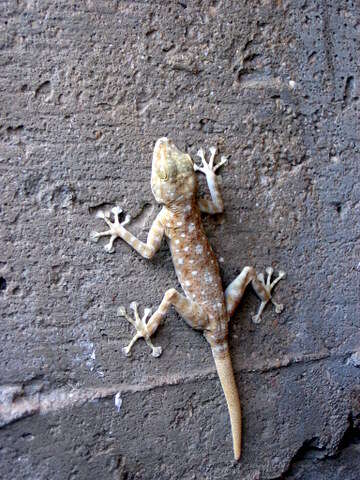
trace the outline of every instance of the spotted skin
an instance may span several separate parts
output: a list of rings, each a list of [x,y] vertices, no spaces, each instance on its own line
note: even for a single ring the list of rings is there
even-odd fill
[[[254,323],[259,323],[261,314],[266,304],[270,301],[274,304],[277,312],[281,312],[282,306],[275,303],[271,296],[271,290],[284,275],[281,271],[278,277],[271,283],[272,268],[267,269],[268,276],[266,282],[262,274],[257,274],[253,267],[246,267],[224,292],[220,275],[218,262],[204,231],[201,219],[201,212],[213,214],[223,212],[223,203],[216,175],[217,168],[226,163],[226,158],[222,157],[220,163],[214,164],[216,149],[211,147],[209,163],[205,160],[205,152],[200,148],[198,155],[202,161],[201,165],[194,164],[189,155],[180,151],[171,140],[164,137],[159,139],[156,143],[153,154],[151,185],[154,196],[157,202],[163,205],[150,230],[145,244],[123,227],[131,220],[127,217],[122,224],[119,220],[120,209],[116,207],[112,209],[113,221],[110,220],[110,213],[101,212],[99,216],[107,223],[109,230],[100,233],[92,232],[91,237],[95,242],[102,236],[110,236],[110,241],[104,248],[109,252],[113,252],[113,243],[117,237],[121,238],[145,258],[152,258],[160,247],[164,236],[168,241],[177,277],[185,295],[172,288],[166,291],[158,309],[151,315],[147,308],[142,319],[138,316],[136,303],[131,305],[135,315],[135,321],[128,315],[124,307],[119,307],[119,315],[125,317],[136,328],[136,333],[129,345],[123,349],[128,356],[132,347],[138,338],[143,338],[152,349],[152,354],[158,357],[161,353],[161,347],[153,347],[150,338],[161,324],[171,305],[191,327],[202,330],[211,347],[217,370],[229,409],[235,459],[239,460],[241,449],[241,409],[227,342],[229,318],[234,312],[242,297],[247,285],[251,284],[261,300],[259,311],[253,318]],[[211,198],[197,198],[197,181],[195,170],[206,175]]]

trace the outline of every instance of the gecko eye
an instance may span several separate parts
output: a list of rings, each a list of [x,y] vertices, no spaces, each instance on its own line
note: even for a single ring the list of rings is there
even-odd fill
[[[167,181],[169,177],[168,176],[168,172],[162,167],[160,167],[157,173],[157,174],[161,181]]]

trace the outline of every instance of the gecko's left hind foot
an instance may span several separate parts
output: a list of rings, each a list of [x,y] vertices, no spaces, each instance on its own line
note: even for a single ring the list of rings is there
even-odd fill
[[[141,319],[138,312],[138,306],[136,302],[131,302],[130,307],[134,313],[134,318],[131,318],[127,313],[125,307],[122,306],[118,308],[118,315],[126,318],[135,328],[136,332],[129,345],[122,349],[123,353],[127,356],[131,356],[131,350],[136,341],[140,338],[144,338],[147,344],[152,350],[152,355],[155,357],[159,357],[162,352],[162,347],[155,347],[152,343],[150,339],[150,334],[148,329],[146,320],[151,314],[151,309],[147,308],[144,309],[144,313]]]
[[[286,276],[285,271],[279,271],[279,275],[271,283],[271,278],[273,274],[274,270],[270,267],[266,268],[267,277],[266,282],[262,273],[258,275],[258,280],[262,285],[266,291],[268,299],[262,301],[259,308],[258,313],[252,317],[253,323],[260,323],[261,319],[261,315],[266,305],[270,300],[275,307],[276,313],[280,313],[284,310],[284,305],[276,303],[272,298],[271,293],[275,285],[282,279]]]

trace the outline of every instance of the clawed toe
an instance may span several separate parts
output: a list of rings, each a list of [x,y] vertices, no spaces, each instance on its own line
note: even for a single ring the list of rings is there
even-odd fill
[[[90,234],[90,240],[95,243],[97,243],[100,237],[100,236],[99,232],[93,231]]]
[[[152,356],[156,357],[156,358],[160,356],[161,356],[162,352],[162,347],[158,346],[160,347],[153,347],[152,352]]]
[[[123,347],[122,350],[123,354],[128,357],[132,356],[131,355],[131,348],[127,347]]]
[[[112,243],[109,242],[109,243],[104,246],[104,250],[108,253],[114,253],[115,251],[114,247],[113,247]]]
[[[253,323],[258,324],[261,322],[261,316],[259,315],[253,315],[252,318]]]
[[[284,307],[284,305],[282,304],[275,304],[275,309],[276,313],[281,313],[283,311]]]
[[[263,273],[259,273],[257,276],[258,280],[262,283],[264,284],[265,282],[264,275]]]

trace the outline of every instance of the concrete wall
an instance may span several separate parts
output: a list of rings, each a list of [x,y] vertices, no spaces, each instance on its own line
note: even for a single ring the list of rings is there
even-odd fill
[[[52,480],[97,479],[241,479],[358,480],[360,392],[359,278],[360,274],[359,79],[360,5],[354,1],[242,1],[9,0],[0,2],[0,147],[1,199],[0,300],[1,304],[0,477],[10,479]],[[179,146],[194,156],[198,148],[217,145],[230,161],[221,173],[226,214],[203,220],[211,242],[219,257],[225,286],[249,263],[262,272],[269,265],[288,272],[274,296],[287,307],[280,317],[269,306],[259,326],[250,322],[259,302],[250,290],[231,323],[230,344],[243,408],[244,432],[242,461],[234,465],[227,409],[206,341],[172,311],[153,341],[165,349],[161,359],[152,358],[145,343],[139,341],[130,360],[120,353],[133,334],[130,325],[116,315],[117,307],[137,300],[142,307],[158,305],[166,288],[178,286],[166,243],[153,261],[146,261],[118,240],[113,256],[88,241],[90,231],[102,225],[95,215],[99,208],[120,204],[135,219],[129,229],[144,239],[158,208],[150,191],[151,154],[156,138],[168,134]],[[119,412],[113,399],[118,392],[123,402]]]

